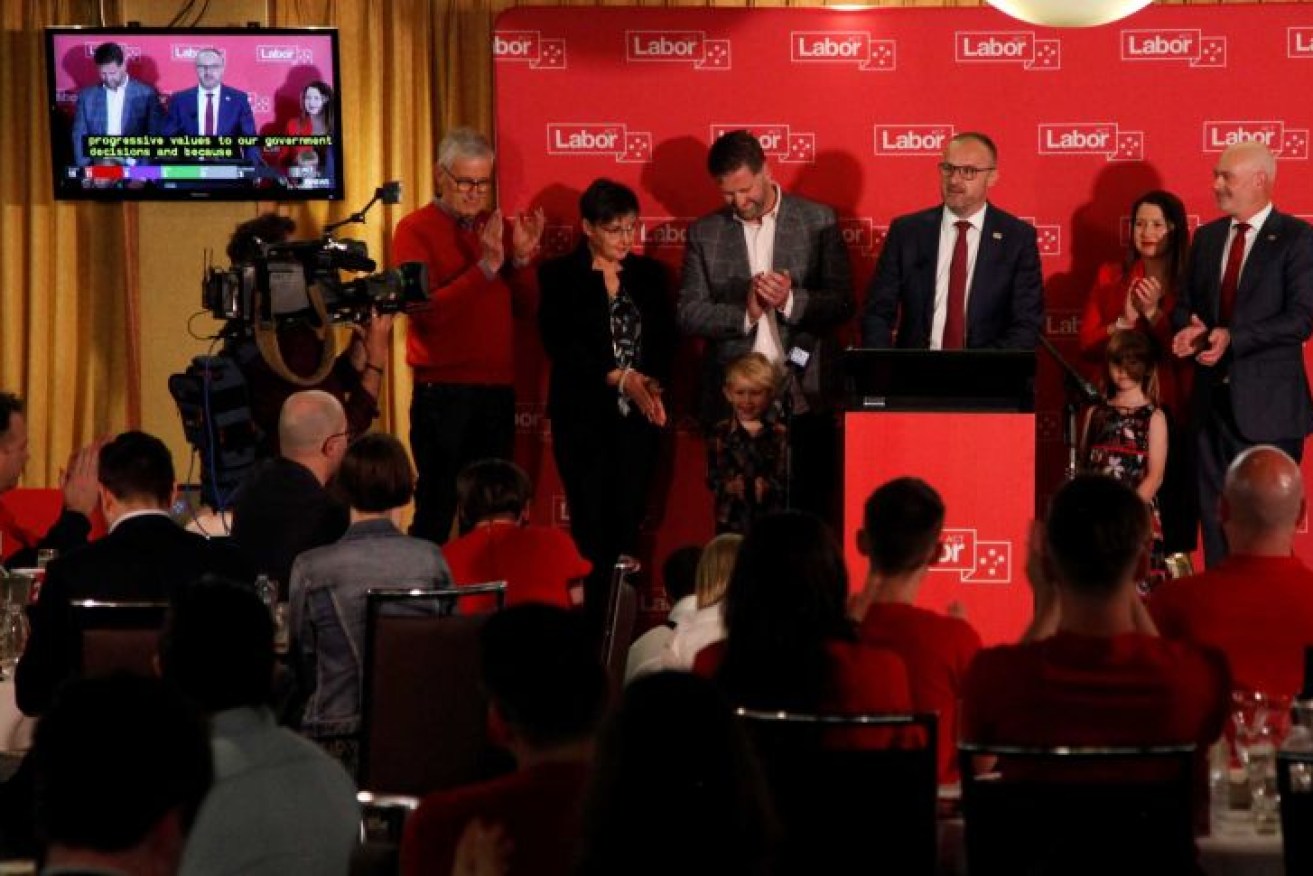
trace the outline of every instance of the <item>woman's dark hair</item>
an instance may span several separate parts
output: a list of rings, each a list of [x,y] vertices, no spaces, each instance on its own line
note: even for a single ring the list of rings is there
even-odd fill
[[[742,543],[726,594],[724,611],[727,638],[716,680],[734,705],[754,708],[814,711],[830,696],[831,662],[826,645],[833,640],[855,641],[855,629],[846,614],[848,576],[840,547],[827,524],[807,512],[789,511],[765,515],[757,520]]]
[[[689,673],[663,672],[643,677],[630,684],[600,736],[592,782],[585,807],[584,830],[576,876],[597,876],[622,872],[633,876],[661,876],[693,867],[691,872],[759,876],[770,873],[776,829],[761,768],[738,721],[712,683]],[[652,842],[654,826],[675,842]]]
[[[334,91],[327,83],[319,80],[310,82],[302,89],[298,109],[302,121],[309,120],[304,108],[304,100],[305,92],[312,88],[319,92],[323,99],[322,114],[326,131],[332,134],[334,121]]]
[[[456,484],[458,517],[462,533],[467,532],[480,522],[508,514],[520,517],[533,497],[532,485],[527,473],[513,462],[496,458],[489,458],[472,462],[458,473]]]
[[[1189,247],[1189,233],[1187,216],[1182,201],[1173,193],[1163,190],[1152,190],[1143,194],[1133,202],[1130,212],[1130,222],[1131,230],[1124,270],[1127,275],[1140,257],[1135,245],[1134,234],[1134,224],[1139,208],[1144,205],[1157,206],[1162,212],[1168,227],[1166,256],[1168,262],[1171,291],[1179,290],[1184,277]]]
[[[351,508],[368,513],[379,513],[407,505],[413,496],[414,474],[406,449],[396,437],[382,433],[369,433],[352,443],[346,452],[336,478],[337,488]]]
[[[592,224],[606,223],[623,216],[636,215],[639,211],[639,202],[635,193],[625,185],[605,178],[600,178],[593,181],[580,197],[579,206],[581,217]]]

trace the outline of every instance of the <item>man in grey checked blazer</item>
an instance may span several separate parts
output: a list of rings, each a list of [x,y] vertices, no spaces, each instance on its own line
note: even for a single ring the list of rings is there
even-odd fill
[[[708,428],[731,414],[722,392],[724,365],[746,352],[760,351],[783,368],[795,349],[808,355],[790,395],[793,399],[791,505],[830,518],[838,478],[835,415],[840,379],[836,330],[854,314],[854,302],[850,267],[833,208],[782,192],[773,180],[761,145],[751,133],[740,130],[721,135],[711,147],[707,166],[725,201],[725,208],[696,221],[689,230],[678,311],[679,326],[685,333],[707,339],[700,410],[701,421]]]

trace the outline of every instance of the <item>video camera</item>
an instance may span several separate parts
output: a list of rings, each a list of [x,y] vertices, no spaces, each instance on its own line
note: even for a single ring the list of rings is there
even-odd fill
[[[264,244],[258,259],[225,269],[208,267],[202,283],[202,305],[216,318],[251,324],[259,320],[271,320],[277,323],[309,317],[313,312],[310,287],[317,287],[328,315],[334,322],[363,321],[373,309],[382,314],[394,313],[429,300],[426,265],[419,262],[406,262],[396,268],[349,280],[341,279],[340,272],[374,272],[377,266],[363,241],[326,237],[320,240]]]
[[[407,262],[389,270],[350,280],[341,279],[341,272],[374,272],[377,266],[363,241],[333,238],[333,232],[345,224],[365,223],[365,215],[375,203],[397,204],[401,196],[401,183],[392,180],[377,188],[372,199],[363,209],[325,228],[324,236],[319,240],[260,243],[258,257],[225,269],[207,266],[202,282],[202,306],[218,319],[235,320],[246,326],[259,324],[276,326],[310,317],[323,317],[332,322],[365,321],[373,310],[381,314],[392,314],[429,301],[426,265],[420,262]]]

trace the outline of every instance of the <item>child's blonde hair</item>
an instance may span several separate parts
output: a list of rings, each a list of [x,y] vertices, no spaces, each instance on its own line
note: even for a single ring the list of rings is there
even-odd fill
[[[696,570],[696,591],[698,608],[705,608],[719,603],[724,597],[743,537],[733,533],[726,533],[716,537],[705,546]]]
[[[1143,333],[1131,330],[1117,330],[1110,336],[1106,351],[1106,362],[1108,366],[1116,365],[1124,370],[1130,378],[1137,381],[1150,401],[1158,403],[1159,385],[1157,370],[1157,349],[1155,343]],[[1110,373],[1105,372],[1105,381],[1109,398],[1114,394]]]
[[[728,387],[733,380],[740,379],[754,387],[768,389],[773,396],[777,392],[781,377],[779,368],[760,352],[750,352],[734,359],[725,367],[724,384]]]

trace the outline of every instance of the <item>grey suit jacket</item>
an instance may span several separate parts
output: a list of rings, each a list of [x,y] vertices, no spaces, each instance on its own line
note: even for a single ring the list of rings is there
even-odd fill
[[[854,302],[850,263],[843,247],[833,208],[796,196],[783,193],[777,218],[773,268],[788,271],[793,281],[793,305],[790,317],[777,320],[785,353],[796,346],[812,354],[801,382],[812,409],[823,410],[836,399],[840,388],[836,329],[853,316]],[[721,390],[724,364],[752,350],[756,328],[744,333],[746,305],[752,276],[742,227],[728,207],[696,221],[689,229],[677,315],[680,328],[686,333],[708,339],[709,347],[704,360],[701,413],[706,424],[722,419],[727,409]]]
[[[1229,376],[1235,421],[1245,439],[1254,442],[1298,440],[1313,430],[1313,406],[1303,360],[1303,345],[1313,331],[1313,230],[1306,221],[1272,210],[1245,259],[1236,294],[1229,349],[1217,367],[1196,366],[1191,414],[1197,426],[1210,413],[1213,385],[1223,375]],[[1173,314],[1173,324],[1179,331],[1196,315],[1209,327],[1217,325],[1223,255],[1230,232],[1230,218],[1222,218],[1201,227],[1194,238],[1184,287]]]
[[[83,138],[87,136],[99,136],[107,134],[107,103],[105,89],[101,84],[79,90],[72,128],[72,143],[75,162],[80,166],[90,165],[93,161],[85,154]],[[163,125],[164,115],[156,90],[147,84],[129,78],[126,88],[122,125],[122,134],[126,136],[160,133]]]

